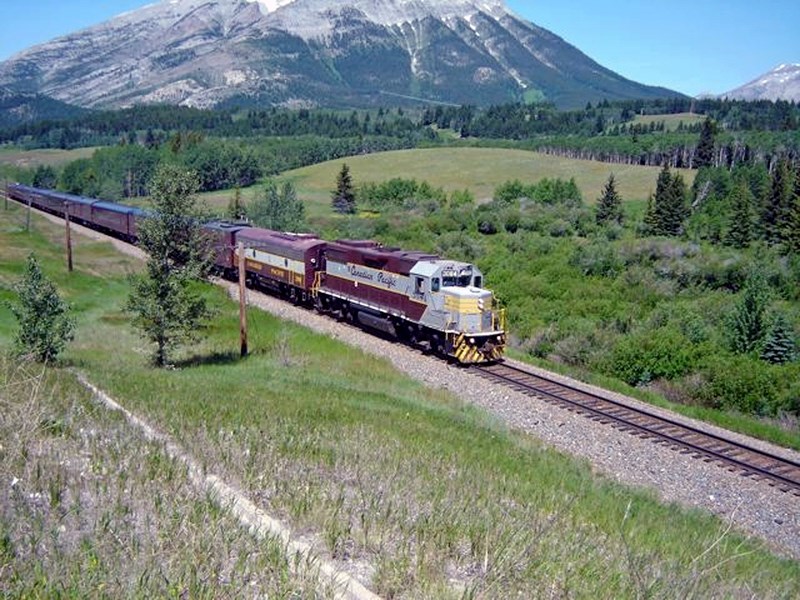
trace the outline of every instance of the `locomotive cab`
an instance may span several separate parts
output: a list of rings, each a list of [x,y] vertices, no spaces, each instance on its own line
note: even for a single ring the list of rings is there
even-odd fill
[[[413,295],[428,306],[421,320],[426,326],[444,332],[439,350],[456,358],[462,363],[473,363],[497,360],[502,357],[505,344],[503,311],[495,309],[495,302],[492,292],[481,287],[484,276],[475,265],[454,261],[432,260],[419,262],[410,273],[413,284]]]

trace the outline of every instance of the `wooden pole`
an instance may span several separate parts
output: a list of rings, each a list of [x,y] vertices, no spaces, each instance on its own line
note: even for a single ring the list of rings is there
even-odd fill
[[[240,354],[242,358],[246,357],[248,353],[247,328],[246,307],[246,265],[244,247],[243,242],[239,242],[237,249],[238,259],[239,281],[240,322]]]
[[[8,180],[7,177],[4,181],[4,208],[7,212],[8,208],[8,199],[9,195],[8,186]]]
[[[32,205],[31,204],[30,196],[29,195],[27,202],[26,228],[26,232],[30,232],[31,220]]]
[[[70,215],[69,213],[70,207],[69,201],[64,203],[66,234],[66,246],[67,258],[68,272],[73,272],[73,260],[71,238]]]

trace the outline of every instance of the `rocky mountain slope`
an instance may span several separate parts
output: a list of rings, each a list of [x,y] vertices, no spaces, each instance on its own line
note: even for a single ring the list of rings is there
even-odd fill
[[[606,69],[554,34],[516,16],[499,0],[251,0],[163,0],[90,28],[29,49],[0,64],[0,85],[18,92],[42,93],[63,101],[87,107],[120,107],[145,102],[163,102],[205,107],[229,103],[294,106],[357,106],[394,103],[402,99],[478,104],[544,99],[563,107],[583,106],[587,101],[673,96],[677,93],[632,82]]]
[[[723,98],[747,100],[783,100],[800,102],[800,64],[783,64],[744,85],[719,96]]]

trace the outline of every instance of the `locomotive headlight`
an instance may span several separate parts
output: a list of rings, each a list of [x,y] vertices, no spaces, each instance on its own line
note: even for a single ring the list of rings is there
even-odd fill
[[[470,344],[474,345],[475,343],[475,338],[470,338],[469,341]]]

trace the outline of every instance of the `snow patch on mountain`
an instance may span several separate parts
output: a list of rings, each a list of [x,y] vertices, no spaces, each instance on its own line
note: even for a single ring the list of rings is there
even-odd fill
[[[276,11],[284,6],[289,5],[297,0],[246,0],[249,4],[254,2],[260,5],[263,13],[267,14],[272,13]]]
[[[800,63],[784,63],[767,73],[763,74],[744,85],[718,96],[722,98],[749,100],[774,100],[800,101]]]

